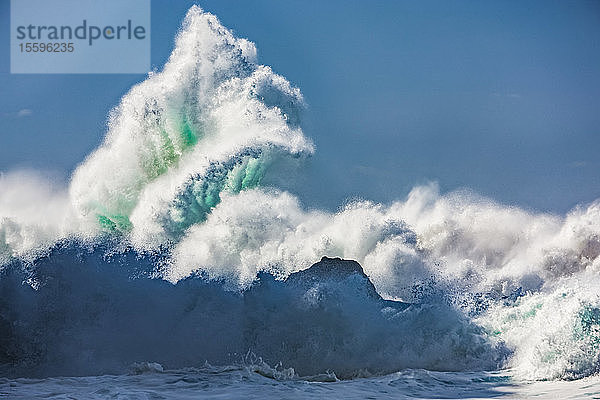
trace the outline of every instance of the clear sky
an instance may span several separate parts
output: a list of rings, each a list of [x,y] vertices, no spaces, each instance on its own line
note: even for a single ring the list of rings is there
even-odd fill
[[[348,198],[357,196],[385,202],[404,197],[414,185],[437,180],[443,192],[464,187],[508,204],[562,213],[578,203],[586,203],[600,197],[600,1],[321,1],[249,1],[217,0],[196,2],[218,16],[225,26],[256,43],[260,62],[270,66],[301,89],[309,105],[304,122],[305,133],[315,141],[317,152],[291,187],[308,206],[334,209]],[[108,112],[132,85],[144,79],[144,75],[10,75],[9,70],[9,0],[0,0],[0,139],[0,172],[31,167],[66,177],[101,140]],[[179,24],[192,1],[153,0],[152,5],[152,66],[160,68],[170,53]]]

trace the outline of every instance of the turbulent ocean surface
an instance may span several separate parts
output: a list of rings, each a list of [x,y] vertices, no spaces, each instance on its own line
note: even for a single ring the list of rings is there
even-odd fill
[[[387,205],[364,200],[348,202],[336,212],[306,209],[293,194],[276,188],[291,169],[301,166],[316,149],[300,127],[304,104],[301,92],[266,66],[257,64],[255,44],[236,37],[213,16],[194,6],[187,14],[168,64],[131,89],[111,113],[105,141],[75,170],[68,188],[58,188],[32,173],[9,172],[0,177],[0,398],[135,398],[479,398],[600,398],[600,200],[574,209],[564,216],[531,213],[462,191],[440,195],[435,185],[415,187],[407,198]]]

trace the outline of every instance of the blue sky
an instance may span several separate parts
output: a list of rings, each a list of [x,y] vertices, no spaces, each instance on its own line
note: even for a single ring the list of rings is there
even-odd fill
[[[563,213],[578,203],[586,203],[600,197],[600,2],[591,1],[455,1],[384,1],[378,2],[356,1],[260,1],[244,2],[222,0],[198,2],[201,7],[216,14],[226,26],[257,44],[259,60],[301,88],[309,106],[304,119],[305,132],[318,145],[314,158],[289,186],[310,207],[334,208],[354,196],[385,202],[404,197],[414,185],[436,180],[444,192],[465,187],[502,202],[532,209]],[[142,75],[10,75],[9,70],[9,0],[0,2],[0,86],[0,171],[31,167],[66,177],[100,141],[104,133],[107,113],[133,84],[146,78]],[[152,65],[159,69],[170,53],[179,24],[192,1],[152,1]]]

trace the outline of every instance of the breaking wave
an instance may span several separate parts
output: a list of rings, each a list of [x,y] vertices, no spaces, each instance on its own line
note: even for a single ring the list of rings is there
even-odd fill
[[[0,175],[0,364],[3,375],[95,374],[120,370],[137,361],[154,361],[172,367],[233,363],[249,351],[303,375],[334,373],[340,378],[385,373],[405,368],[459,371],[506,368],[524,379],[574,379],[597,373],[600,361],[600,201],[576,208],[565,216],[535,213],[499,204],[466,191],[441,195],[434,184],[414,188],[407,198],[387,205],[355,200],[334,213],[304,208],[293,194],[261,184],[279,172],[278,162],[299,163],[314,152],[313,144],[303,133],[300,123],[304,105],[301,93],[268,67],[257,63],[255,44],[236,37],[213,16],[194,6],[187,14],[166,67],[131,89],[111,113],[105,140],[75,171],[68,188],[56,188],[33,173],[15,172]],[[328,259],[312,265],[324,256],[356,260],[360,264]]]

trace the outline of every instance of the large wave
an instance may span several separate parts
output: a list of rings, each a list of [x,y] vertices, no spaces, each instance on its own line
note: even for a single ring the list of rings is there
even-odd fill
[[[520,377],[535,379],[576,378],[596,373],[600,362],[600,202],[578,207],[565,216],[535,213],[499,204],[466,191],[441,195],[434,184],[414,188],[406,199],[386,205],[354,200],[335,213],[305,209],[294,195],[260,183],[277,172],[280,161],[295,163],[315,151],[299,125],[304,105],[300,91],[272,70],[257,63],[254,44],[234,36],[212,15],[192,6],[187,14],[166,67],[130,90],[112,112],[105,140],[76,170],[67,189],[55,188],[30,173],[10,173],[0,176],[0,331],[0,361],[20,374],[101,373],[133,361],[159,361],[176,366],[194,365],[207,361],[225,363],[250,349],[274,363],[281,361],[307,375],[333,371],[344,378],[410,367],[456,370],[510,367]],[[365,286],[353,278],[331,283],[339,268],[330,265],[330,273],[306,278],[312,284],[298,284],[298,275],[324,256],[357,260],[380,297],[413,305],[401,310],[373,297],[358,295]]]

